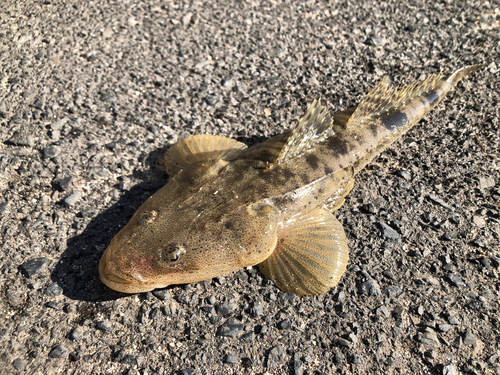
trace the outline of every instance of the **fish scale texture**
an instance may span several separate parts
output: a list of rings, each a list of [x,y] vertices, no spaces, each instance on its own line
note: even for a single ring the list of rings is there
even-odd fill
[[[499,235],[500,166],[498,9],[495,2],[349,1],[324,2],[298,1],[187,2],[149,1],[3,1],[0,15],[0,374],[77,374],[124,373],[157,374],[295,374],[442,374],[446,373],[495,374],[499,372]],[[145,200],[167,182],[164,152],[178,140],[194,134],[223,135],[251,146],[295,126],[312,99],[320,97],[331,113],[355,106],[386,75],[397,85],[404,85],[443,71],[486,62],[491,64],[463,80],[433,112],[356,176],[355,184],[343,207],[335,215],[345,230],[349,246],[349,266],[340,283],[328,293],[309,298],[281,292],[254,267],[208,281],[137,295],[124,295],[108,290],[99,280],[97,266],[104,249]]]

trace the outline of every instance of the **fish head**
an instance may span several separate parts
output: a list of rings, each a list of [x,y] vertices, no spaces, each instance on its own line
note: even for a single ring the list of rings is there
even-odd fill
[[[112,240],[101,259],[99,269],[101,279],[109,288],[126,293],[135,293],[144,292],[174,284],[182,284],[196,282],[227,274],[245,266],[257,264],[269,257],[276,245],[277,239],[278,211],[274,206],[267,204],[254,204],[237,206],[229,210],[219,209],[206,209],[203,215],[195,215],[195,210],[185,209],[181,212],[165,210],[161,198],[156,196],[161,190],[143,204],[130,221]]]

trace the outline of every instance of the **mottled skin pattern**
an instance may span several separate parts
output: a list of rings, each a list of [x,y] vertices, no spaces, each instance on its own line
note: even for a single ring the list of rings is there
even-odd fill
[[[279,225],[298,213],[304,213],[323,206],[337,210],[352,187],[352,177],[430,111],[459,80],[472,69],[442,78],[429,90],[401,105],[351,126],[344,126],[351,111],[334,116],[335,135],[280,164],[275,163],[283,146],[287,141],[290,131],[244,151],[235,160],[199,163],[175,175],[166,185],[143,204],[128,224],[117,234],[103,255],[99,268],[102,281],[111,288],[128,293],[143,292],[173,284],[196,282],[229,273],[243,267],[257,264],[265,260],[277,246]]]

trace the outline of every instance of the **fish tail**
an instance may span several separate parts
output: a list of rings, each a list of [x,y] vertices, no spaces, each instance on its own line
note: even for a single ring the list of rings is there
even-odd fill
[[[458,82],[468,74],[486,65],[480,64],[462,68],[448,75],[442,72],[430,76],[424,80],[400,88],[389,85],[389,80],[385,78],[370,91],[353,113],[345,125],[346,130],[356,136],[356,138],[364,140],[364,147],[360,152],[360,156],[354,165],[356,173],[365,167],[369,162],[410,129],[424,116],[435,107]]]
[[[401,87],[392,86],[387,77],[383,78],[366,96],[360,104],[353,110],[348,110],[331,117],[326,108],[321,105],[320,100],[314,100],[300,120],[282,149],[276,161],[279,164],[302,154],[315,145],[327,141],[329,150],[334,150],[337,156],[348,150],[357,157],[354,167],[357,172],[408,130],[439,103],[443,98],[464,76],[488,64],[478,64],[459,69],[449,75],[442,72],[430,76],[424,80]]]
[[[467,66],[457,70],[448,76],[447,81],[453,84],[457,84],[460,80],[470,73],[488,65],[488,63],[482,63],[484,64],[479,64],[475,65]]]
[[[479,64],[459,69],[447,76],[442,72],[430,76],[426,79],[420,82],[416,82],[401,88],[391,86],[387,77],[378,84],[372,90],[359,105],[346,123],[346,128],[359,126],[363,123],[372,120],[380,120],[391,132],[403,130],[413,125],[438,104],[447,93],[464,77],[468,74],[486,65],[487,64]]]

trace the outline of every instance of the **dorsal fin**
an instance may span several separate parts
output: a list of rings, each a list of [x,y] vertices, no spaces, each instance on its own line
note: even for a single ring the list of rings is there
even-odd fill
[[[280,153],[277,160],[277,164],[283,163],[287,159],[300,154],[315,144],[327,138],[333,133],[332,120],[329,112],[325,107],[321,106],[320,99],[315,99],[308,107],[306,111],[294,129]]]
[[[188,168],[192,165],[199,162],[213,162],[221,159],[229,161],[237,157],[241,152],[247,148],[246,144],[221,136],[207,135],[196,135],[187,137],[174,144],[165,154],[165,164],[168,175],[172,177],[182,169]]]
[[[346,128],[354,126],[367,120],[376,118],[388,110],[395,111],[402,105],[408,101],[417,97],[423,93],[433,88],[446,75],[442,72],[432,75],[420,82],[415,82],[409,85],[401,87],[391,86],[388,77],[384,77],[366,96],[356,109],[345,125]]]

